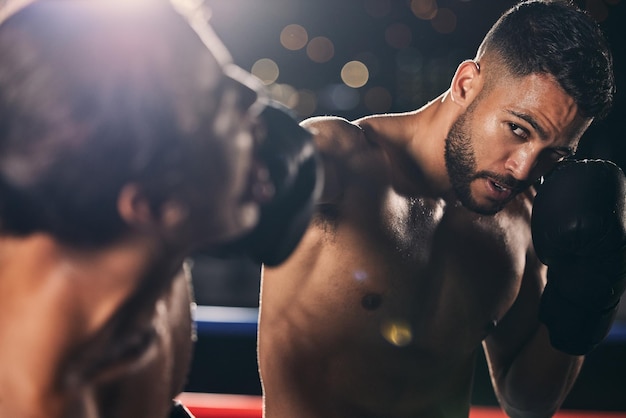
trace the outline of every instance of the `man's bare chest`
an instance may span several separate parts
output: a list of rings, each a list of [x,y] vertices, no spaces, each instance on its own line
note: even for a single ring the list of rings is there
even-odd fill
[[[425,345],[454,340],[463,334],[467,346],[475,346],[504,315],[516,297],[522,277],[529,237],[526,228],[521,220],[507,216],[483,217],[474,214],[461,207],[451,207],[440,200],[414,199],[391,196],[373,217],[362,213],[338,222],[334,240],[335,254],[343,248],[349,249],[350,256],[341,259],[338,275],[330,274],[336,287],[338,279],[355,306],[359,301],[361,314],[375,318],[381,336],[391,344],[404,345],[414,344]]]

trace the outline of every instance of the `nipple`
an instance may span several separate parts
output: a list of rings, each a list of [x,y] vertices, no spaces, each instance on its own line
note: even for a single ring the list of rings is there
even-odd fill
[[[382,302],[382,297],[380,294],[376,293],[369,293],[362,297],[361,303],[364,309],[372,311],[377,309],[381,306]]]

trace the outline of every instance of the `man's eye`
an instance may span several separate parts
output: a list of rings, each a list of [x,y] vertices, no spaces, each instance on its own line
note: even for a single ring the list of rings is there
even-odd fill
[[[528,133],[525,129],[514,123],[509,123],[509,126],[512,132],[516,135],[520,137],[525,139],[528,137]]]

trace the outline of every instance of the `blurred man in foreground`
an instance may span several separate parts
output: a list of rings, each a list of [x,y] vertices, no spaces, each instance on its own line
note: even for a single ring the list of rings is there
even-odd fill
[[[269,220],[271,210],[283,209],[283,232],[272,235],[276,245],[267,244],[258,260],[279,263],[288,255],[307,221],[307,205],[315,190],[315,158],[308,133],[279,111],[267,106],[250,76],[234,66],[220,41],[213,34],[199,8],[175,11],[167,2],[43,0],[13,11],[0,26],[0,294],[0,416],[22,418],[99,417],[167,417],[175,396],[182,390],[192,350],[191,300],[186,256],[200,248],[210,252],[232,251],[255,253],[249,242],[260,240],[258,228]],[[306,174],[294,162],[291,172],[282,174],[263,156],[269,154],[308,163]],[[306,178],[308,192],[301,187],[295,203],[282,183],[290,177]],[[300,142],[284,152],[276,141],[288,133]],[[294,214],[293,231],[288,218]]]

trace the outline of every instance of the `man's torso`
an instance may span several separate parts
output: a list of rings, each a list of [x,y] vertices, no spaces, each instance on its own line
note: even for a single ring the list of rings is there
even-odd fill
[[[365,139],[356,129],[338,148],[345,147],[334,170],[343,183],[336,202],[323,203],[317,216],[294,255],[281,268],[264,270],[262,290],[259,349],[261,372],[266,398],[267,417],[368,417],[467,416],[475,352],[482,340],[504,315],[517,296],[530,240],[527,225],[530,212],[528,201],[521,195],[504,211],[493,217],[478,216],[452,202],[422,196],[403,187],[401,179],[411,170],[388,149],[386,153],[376,144]]]

